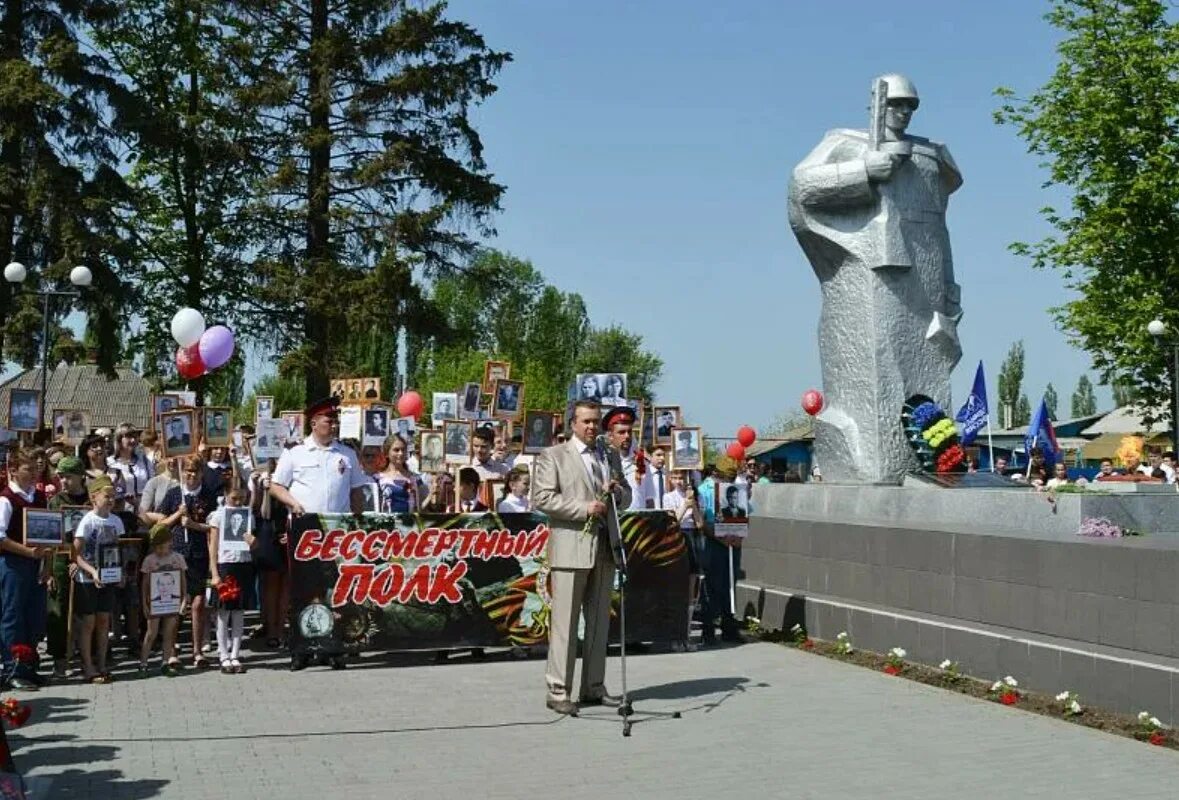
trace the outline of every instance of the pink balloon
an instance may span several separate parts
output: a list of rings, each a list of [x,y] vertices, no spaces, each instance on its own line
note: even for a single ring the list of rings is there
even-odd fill
[[[202,361],[207,369],[211,371],[227,363],[234,353],[234,337],[232,332],[224,326],[219,325],[207,329],[201,337],[199,343],[199,351]]]

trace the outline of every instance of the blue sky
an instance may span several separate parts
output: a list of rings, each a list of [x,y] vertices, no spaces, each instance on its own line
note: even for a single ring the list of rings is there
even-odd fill
[[[1006,84],[1025,94],[1043,83],[1054,67],[1056,32],[1041,19],[1048,5],[1022,0],[975,3],[917,2],[883,8],[879,3],[600,1],[453,0],[449,13],[474,25],[492,46],[515,54],[499,78],[500,91],[474,114],[491,169],[508,188],[494,246],[530,260],[554,285],[584,294],[595,325],[619,323],[640,333],[666,363],[658,402],[678,403],[709,435],[728,436],[741,424],[763,425],[781,413],[798,410],[801,392],[821,384],[815,336],[819,303],[818,283],[786,224],[785,195],[789,172],[830,127],[865,127],[870,81],[877,74],[899,70],[914,79],[923,100],[909,131],[947,143],[966,182],[951,201],[948,218],[965,315],[960,328],[964,357],[954,376],[955,403],[966,396],[977,360],[985,360],[992,396],[1000,362],[1013,341],[1022,337],[1028,354],[1025,387],[1034,406],[1048,381],[1056,384],[1064,417],[1077,378],[1091,367],[1087,355],[1068,343],[1046,310],[1068,298],[1058,273],[1036,271],[1006,250],[1011,241],[1039,239],[1049,231],[1036,212],[1054,198],[1042,188],[1043,174],[1012,129],[993,124],[994,88]],[[1109,391],[1098,387],[1099,406],[1109,405]]]

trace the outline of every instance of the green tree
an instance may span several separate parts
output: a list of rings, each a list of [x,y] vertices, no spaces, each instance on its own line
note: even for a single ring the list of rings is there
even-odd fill
[[[247,94],[265,125],[270,169],[262,190],[262,216],[271,234],[267,257],[259,265],[272,308],[284,310],[276,328],[295,348],[284,356],[281,367],[305,374],[307,395],[326,394],[333,353],[359,329],[374,325],[398,331],[408,315],[398,291],[412,268],[432,275],[456,267],[474,248],[464,230],[490,233],[489,217],[497,208],[504,188],[492,179],[483,159],[482,144],[468,113],[497,89],[491,80],[511,56],[490,49],[471,26],[445,18],[443,3],[416,4],[403,0],[353,0],[347,4],[320,0],[241,0],[235,46],[239,65],[252,84]],[[364,297],[364,303],[341,302]]]
[[[1173,330],[1179,329],[1179,309],[1172,300],[1179,294],[1179,147],[1175,121],[1179,112],[1179,31],[1168,4],[1159,0],[1056,0],[1046,18],[1060,33],[1057,69],[1045,84],[1025,98],[1017,98],[1013,90],[1001,87],[997,122],[1013,126],[1048,171],[1048,184],[1068,190],[1069,208],[1046,207],[1042,214],[1056,232],[1039,242],[1012,244],[1013,251],[1029,258],[1034,266],[1055,268],[1078,297],[1053,311],[1060,324],[1091,356],[1103,382],[1125,381],[1133,385],[1143,408],[1170,408],[1165,357],[1145,329],[1145,321],[1159,317]]]
[[[1132,382],[1126,379],[1116,379],[1112,381],[1111,388],[1115,407],[1119,407],[1136,404],[1138,397],[1138,393],[1136,388]]]
[[[1071,414],[1074,419],[1095,415],[1097,410],[1094,388],[1092,383],[1087,375],[1083,374],[1078,381],[1077,387],[1072,396],[1071,403]]]
[[[256,413],[256,398],[260,396],[269,396],[274,398],[274,409],[276,413],[288,410],[299,410],[306,407],[305,383],[301,377],[285,377],[275,374],[269,374],[259,379],[249,393],[234,410],[235,423],[253,423]]]
[[[1048,411],[1051,420],[1055,420],[1059,419],[1057,411],[1059,400],[1058,395],[1051,381],[1047,386],[1044,393],[1044,401]]]
[[[115,278],[129,251],[120,239],[109,204],[126,194],[113,145],[113,133],[131,104],[103,55],[82,44],[81,28],[88,33],[104,29],[116,17],[120,5],[104,0],[24,0],[0,5],[0,265],[19,260],[29,269],[28,285],[40,279],[61,285],[74,265],[88,265],[94,276],[93,286],[78,302],[52,302],[51,342],[61,335],[60,321],[72,310],[85,309],[96,338],[97,363],[111,376],[120,355],[118,332],[125,304],[131,306],[131,292]],[[39,360],[42,318],[40,302],[28,293],[17,294],[7,282],[0,282],[0,352],[28,368]]]
[[[259,241],[249,206],[261,164],[251,149],[259,131],[258,116],[242,105],[240,80],[230,61],[230,40],[223,34],[237,22],[228,3],[185,0],[123,0],[116,22],[95,31],[94,39],[120,71],[120,78],[137,100],[125,121],[126,136],[137,158],[128,178],[133,192],[118,209],[137,253],[134,278],[140,290],[137,313],[144,323],[134,341],[146,376],[174,374],[170,319],[179,307],[198,308],[211,324],[227,324],[243,340],[266,331],[268,322],[259,312],[251,253]],[[192,382],[200,403],[213,376]],[[218,389],[222,400],[234,394],[226,389],[241,382],[222,378]]]
[[[1001,421],[1009,408],[1011,415],[1011,426],[1016,427],[1027,424],[1030,420],[1030,404],[1026,396],[1022,392],[1022,383],[1024,375],[1025,356],[1023,343],[1021,339],[1013,344],[1001,366],[998,381],[998,395]]]

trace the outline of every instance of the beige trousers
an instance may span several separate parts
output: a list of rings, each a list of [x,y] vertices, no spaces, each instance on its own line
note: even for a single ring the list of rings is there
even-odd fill
[[[605,536],[600,536],[594,567],[588,570],[552,570],[550,574],[551,608],[546,682],[549,697],[555,700],[573,700],[569,693],[573,683],[578,641],[578,624],[581,613],[585,614],[585,635],[579,699],[599,697],[605,693],[605,669],[609,628],[611,592],[615,577],[615,566]]]

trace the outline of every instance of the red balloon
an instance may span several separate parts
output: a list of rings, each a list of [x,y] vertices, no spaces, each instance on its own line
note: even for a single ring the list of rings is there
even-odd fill
[[[186,348],[182,347],[177,350],[175,358],[179,376],[186,380],[192,380],[205,374],[207,370],[201,358],[199,350],[199,342]]]
[[[731,459],[738,461],[742,461],[745,457],[745,447],[739,442],[733,442],[728,447],[725,454]]]
[[[822,393],[817,390],[812,389],[807,391],[803,394],[801,404],[804,411],[809,415],[813,416],[819,413],[823,409],[824,399]]]
[[[751,427],[746,425],[738,429],[736,437],[738,442],[745,447],[751,447],[756,440],[756,431]]]
[[[408,391],[400,396],[397,402],[397,409],[399,414],[403,417],[409,417],[416,418],[421,414],[423,407],[423,400],[419,393],[415,391]]]

